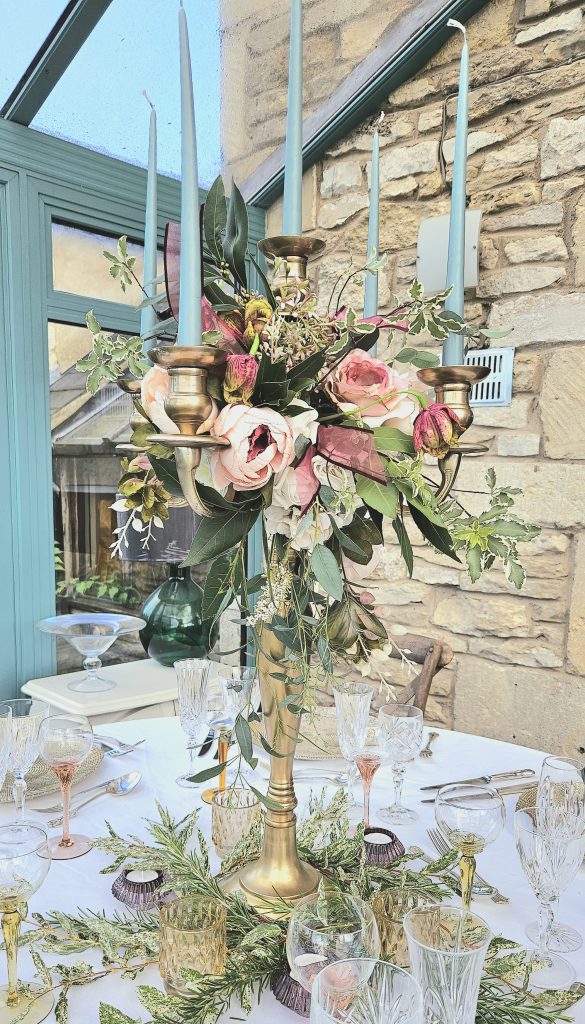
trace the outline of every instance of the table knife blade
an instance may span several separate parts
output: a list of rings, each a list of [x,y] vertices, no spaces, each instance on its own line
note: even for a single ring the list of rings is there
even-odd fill
[[[508,772],[494,773],[490,775],[486,775],[447,782],[420,787],[421,791],[426,791],[437,790],[448,785],[475,785],[488,784],[493,782],[523,778],[535,778],[536,772],[532,769],[527,768]]]
[[[523,783],[519,783],[515,785],[509,786],[494,787],[501,797],[523,793],[533,785],[533,783],[529,781]],[[421,803],[426,803],[430,804],[435,802],[436,796],[432,796],[421,800]],[[485,799],[489,798],[488,794],[485,794]],[[481,795],[476,798],[481,800]]]

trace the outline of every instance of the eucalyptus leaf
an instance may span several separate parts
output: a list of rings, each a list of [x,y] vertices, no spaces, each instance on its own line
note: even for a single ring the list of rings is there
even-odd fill
[[[311,567],[318,582],[329,595],[339,602],[343,596],[343,582],[338,564],[332,551],[322,544],[317,544],[310,555]]]

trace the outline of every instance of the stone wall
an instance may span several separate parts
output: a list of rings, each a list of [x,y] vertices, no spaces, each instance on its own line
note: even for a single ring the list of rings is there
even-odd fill
[[[585,404],[585,52],[582,5],[555,0],[494,0],[468,24],[471,71],[468,195],[471,207],[482,210],[480,287],[468,297],[468,318],[497,327],[514,327],[514,333],[502,343],[515,346],[514,396],[511,408],[477,409],[473,435],[489,444],[490,456],[465,462],[460,475],[461,499],[470,510],[482,506],[486,466],[494,464],[500,481],[523,487],[520,512],[543,528],[539,538],[523,549],[528,580],[520,595],[494,570],[474,587],[462,570],[417,540],[414,578],[409,581],[391,537],[375,581],[379,606],[388,625],[446,639],[457,653],[452,666],[438,675],[428,707],[429,721],[534,746],[574,753],[585,745]],[[456,91],[461,43],[458,33],[416,77],[389,96],[381,131],[381,247],[389,252],[389,263],[379,282],[382,307],[414,276],[418,227],[423,218],[447,212],[451,203],[438,166],[443,102]],[[305,227],[327,240],[327,251],[314,275],[323,304],[350,251],[359,262],[366,251],[369,155],[375,115],[305,175]],[[452,166],[455,99],[448,100],[445,154],[449,180]],[[377,4],[350,4],[366,24]],[[268,234],[279,232],[278,203],[268,217]],[[359,303],[362,286],[356,285],[347,297]],[[346,4],[331,4],[343,22]],[[344,23],[337,24],[337,47]]]

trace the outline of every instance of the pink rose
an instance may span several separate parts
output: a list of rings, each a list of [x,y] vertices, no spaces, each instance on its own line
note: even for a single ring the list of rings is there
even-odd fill
[[[154,364],[146,373],[141,382],[141,404],[147,416],[156,427],[164,433],[179,433],[179,428],[170,418],[165,411],[164,403],[169,391],[169,378],[167,370]]]
[[[231,484],[237,490],[251,490],[263,487],[273,475],[288,467],[295,459],[294,436],[289,422],[277,412],[267,407],[251,408],[244,405],[227,405],[219,414],[211,429],[212,435],[230,440],[230,447],[214,450],[210,456],[213,485],[220,490]]]
[[[397,373],[381,360],[369,355],[361,349],[356,349],[348,354],[325,379],[324,387],[330,398],[345,413],[363,409],[362,420],[371,428],[387,424],[410,432],[413,417],[418,409],[418,404],[411,396],[401,393],[412,387],[409,379]]]

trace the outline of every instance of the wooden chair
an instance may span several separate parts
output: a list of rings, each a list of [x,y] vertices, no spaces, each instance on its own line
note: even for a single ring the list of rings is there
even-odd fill
[[[441,641],[414,634],[406,634],[398,638],[392,638],[392,650],[389,654],[391,658],[399,659],[404,655],[410,661],[422,666],[421,671],[399,694],[399,702],[405,704],[410,702],[424,713],[427,701],[434,677],[440,669],[449,664],[453,657],[453,652],[449,645]]]

